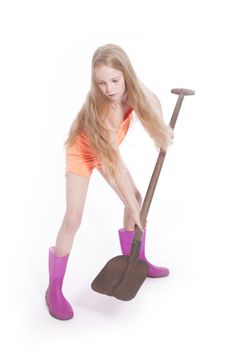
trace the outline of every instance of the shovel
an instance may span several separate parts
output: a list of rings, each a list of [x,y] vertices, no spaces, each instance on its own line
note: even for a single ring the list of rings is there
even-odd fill
[[[148,272],[148,267],[146,263],[139,258],[141,243],[141,239],[142,233],[136,225],[135,228],[135,235],[132,244],[129,256],[120,255],[109,260],[93,281],[91,285],[93,290],[99,293],[108,295],[124,301],[128,301],[134,298],[147,276]],[[158,156],[156,163],[145,197],[140,214],[140,220],[144,228],[147,216],[158,180],[164,160],[167,152],[161,149]],[[172,89],[171,92],[178,95],[178,98],[169,124],[172,129],[174,129],[178,116],[185,95],[193,95],[196,93],[192,90],[184,89]]]

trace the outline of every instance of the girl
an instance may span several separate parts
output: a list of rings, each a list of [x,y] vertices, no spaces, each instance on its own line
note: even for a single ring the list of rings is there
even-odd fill
[[[66,151],[66,210],[63,221],[56,240],[56,246],[49,249],[49,284],[46,294],[46,300],[51,316],[63,320],[73,318],[73,309],[62,293],[62,285],[68,259],[75,235],[80,225],[81,221],[91,173],[95,167],[118,195],[124,204],[124,211],[123,228],[119,230],[119,238],[123,255],[129,255],[134,233],[135,224],[143,232],[140,256],[148,265],[149,269],[148,277],[160,277],[167,276],[169,272],[168,268],[157,267],[149,263],[145,256],[145,247],[146,229],[142,227],[140,220],[141,196],[126,166],[123,162],[119,150],[119,145],[125,137],[130,124],[132,111],[134,111],[141,123],[155,143],[157,147],[166,150],[171,142],[173,135],[172,129],[164,123],[160,103],[157,97],[142,84],[138,79],[127,55],[119,46],[108,44],[97,49],[93,55],[92,64],[92,76],[90,90],[82,107],[71,126],[68,138],[65,143]]]

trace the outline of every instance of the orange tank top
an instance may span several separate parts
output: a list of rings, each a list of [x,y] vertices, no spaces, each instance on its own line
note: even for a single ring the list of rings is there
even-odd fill
[[[74,173],[80,176],[90,177],[95,167],[101,167],[101,165],[98,161],[91,147],[89,140],[84,131],[78,134],[76,141],[71,147],[66,147],[66,168],[65,173],[66,175],[70,172]],[[119,145],[122,142],[129,128],[131,118],[132,108],[125,113],[123,120],[119,126],[116,132],[116,138]]]

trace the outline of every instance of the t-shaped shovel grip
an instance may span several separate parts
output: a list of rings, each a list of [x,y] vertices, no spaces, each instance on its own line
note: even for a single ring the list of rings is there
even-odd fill
[[[155,189],[157,184],[162,167],[166,154],[165,150],[161,149],[159,153],[153,173],[150,182],[145,196],[140,214],[140,220],[143,227],[145,226],[146,220],[149,210]],[[187,89],[180,89],[176,88],[171,90],[171,92],[178,95],[178,97],[171,119],[169,125],[172,129],[174,129],[178,116],[184,97],[184,96],[193,95],[195,94],[195,91]],[[142,233],[136,225],[135,227],[135,237],[134,241],[140,241]],[[135,249],[137,250],[141,247],[137,244],[133,244],[132,247],[136,245],[139,248]]]
[[[181,94],[185,96],[190,95],[194,95],[195,93],[195,91],[193,90],[188,89],[174,88],[176,89],[172,89],[171,92],[178,95],[182,95]]]

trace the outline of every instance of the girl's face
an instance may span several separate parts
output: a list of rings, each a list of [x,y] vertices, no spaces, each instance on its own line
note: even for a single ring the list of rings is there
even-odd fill
[[[126,91],[126,86],[124,77],[123,73],[119,70],[110,67],[108,66],[102,65],[95,68],[95,79],[97,84],[104,95],[114,102],[116,102],[120,103],[123,99],[123,97]]]

